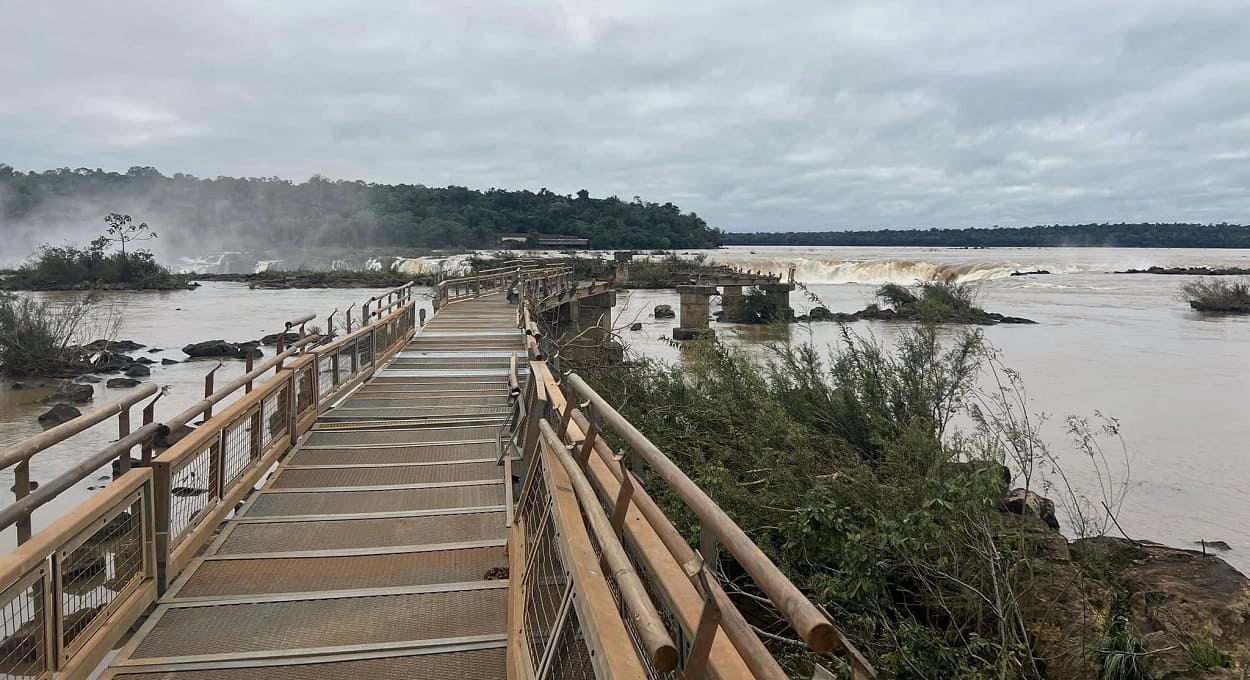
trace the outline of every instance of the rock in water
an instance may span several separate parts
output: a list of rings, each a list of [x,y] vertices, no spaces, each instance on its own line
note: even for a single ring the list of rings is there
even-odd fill
[[[131,366],[125,371],[125,375],[129,377],[143,377],[150,376],[151,370],[145,365],[137,363]]]
[[[45,431],[69,421],[81,415],[81,410],[67,404],[57,404],[46,412],[38,416],[38,422]]]
[[[676,318],[676,315],[671,305],[663,304],[661,305],[656,305],[653,311],[653,315],[656,319],[671,318]]]
[[[195,358],[228,357],[232,357],[236,356],[238,349],[236,345],[227,342],[223,340],[210,340],[202,342],[190,344],[182,348],[182,351],[189,356]]]
[[[165,366],[178,364],[178,361],[166,358],[161,358],[161,364]]]
[[[76,379],[77,382],[86,383],[97,383],[101,382],[101,378],[93,375],[88,374],[80,376]]]
[[[642,322],[636,322],[630,325],[630,331],[638,331],[642,330],[643,326]]]
[[[64,381],[60,385],[55,393],[43,399],[43,403],[55,403],[59,402],[80,403],[85,403],[93,399],[94,389],[91,385],[86,385],[74,383],[70,381]]]
[[[275,346],[280,338],[287,345],[300,339],[299,333],[294,332],[287,332],[283,333],[276,333],[264,336],[260,340],[260,344],[268,346]]]
[[[106,387],[110,388],[121,389],[133,388],[141,384],[141,381],[133,378],[127,378],[126,377],[109,379],[106,383]]]
[[[831,311],[824,307],[818,306],[811,309],[808,316],[810,321],[831,321],[835,320],[835,317]]]

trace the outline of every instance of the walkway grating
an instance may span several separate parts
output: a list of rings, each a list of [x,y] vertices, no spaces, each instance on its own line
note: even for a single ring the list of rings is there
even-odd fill
[[[511,485],[498,461],[501,430],[513,415],[514,398],[508,378],[514,352],[522,381],[525,374],[524,334],[516,330],[516,309],[495,296],[452,304],[434,317],[397,357],[379,369],[373,378],[326,412],[251,498],[222,526],[218,537],[175,581],[143,626],[121,650],[103,678],[138,680],[247,680],[362,679],[501,680],[506,677],[506,610],[508,558],[506,542]]]

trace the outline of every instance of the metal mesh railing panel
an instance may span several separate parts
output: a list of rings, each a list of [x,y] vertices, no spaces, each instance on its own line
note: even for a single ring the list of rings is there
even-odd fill
[[[284,665],[190,671],[171,671],[164,673],[124,673],[114,676],[116,680],[393,680],[507,680],[506,649],[500,648],[405,656],[316,663],[305,662]]]
[[[246,523],[235,526],[218,550],[217,554],[265,553],[321,549],[328,550],[430,544],[501,539],[506,538],[504,511],[445,515],[339,520],[292,523]]]
[[[178,593],[178,597],[214,597],[424,585],[481,581],[491,570],[507,566],[506,548],[494,547],[391,554],[320,557],[209,560],[202,563]]]
[[[173,607],[166,611],[155,628],[140,641],[132,657],[137,659],[208,654],[258,652],[340,645],[390,643],[505,633],[507,588],[483,590],[253,603],[225,604],[206,607]]]
[[[296,451],[288,460],[288,464],[293,466],[310,465],[358,465],[381,464],[425,463],[466,460],[496,460],[498,453],[496,442],[483,442],[424,446],[398,446],[381,448],[305,449]]]
[[[254,458],[253,443],[253,419],[252,412],[250,412],[227,426],[222,435],[223,451],[224,488],[229,488],[233,483],[248,467]]]
[[[545,673],[542,677],[554,680],[594,680],[596,676],[591,653],[585,639],[576,608],[571,607],[566,618],[562,622],[559,631],[554,639],[551,659]]]
[[[129,587],[143,578],[143,560],[142,499],[136,498],[110,517],[106,515],[107,522],[87,538],[86,542],[72,550],[63,550],[57,553],[54,573],[59,580],[61,593],[61,609],[63,613],[62,642],[66,649],[74,647],[82,635]]]
[[[47,655],[46,618],[48,611],[43,590],[43,569],[38,569],[34,579],[24,579],[5,591],[0,609],[0,631],[4,634],[0,644],[0,670],[7,678],[32,678],[40,676],[50,666]]]
[[[456,508],[496,506],[504,504],[504,488],[502,484],[490,485],[371,491],[261,493],[247,512],[248,517],[336,514],[350,514]]]
[[[267,450],[273,442],[288,433],[289,427],[289,398],[290,394],[287,387],[282,387],[264,398],[261,403],[261,450]]]
[[[181,542],[203,514],[216,504],[219,498],[217,477],[219,469],[220,440],[216,438],[195,454],[184,459],[177,468],[170,470],[169,533],[171,548]]]
[[[296,413],[301,416],[316,407],[314,388],[316,376],[316,361],[301,369],[296,376],[295,382],[296,386]]]
[[[571,579],[561,557],[557,543],[559,539],[554,522],[548,513],[534,533],[533,542],[527,541],[527,565],[524,576],[523,626],[525,642],[528,646],[531,660],[541,659],[555,633],[554,627],[567,597],[571,594]]]
[[[369,468],[363,467],[320,469],[283,469],[272,481],[271,488],[316,488],[446,483],[476,481],[490,481],[502,479],[503,469],[493,461],[489,462]]]
[[[333,360],[332,355],[322,354],[316,355],[316,366],[319,391],[319,398],[323,399],[332,392],[335,385],[334,378]]]

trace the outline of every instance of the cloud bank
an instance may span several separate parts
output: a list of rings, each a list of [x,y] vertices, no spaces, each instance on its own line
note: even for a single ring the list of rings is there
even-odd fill
[[[993,225],[1099,221],[1247,221],[1250,213],[1250,5],[1242,0],[1175,0],[1008,2],[847,1],[746,2],[730,0],[600,2],[493,0],[471,3],[358,3],[323,0],[189,2],[5,2],[0,25],[0,158],[16,168],[156,166],[167,174],[357,178],[369,181],[539,189],[671,201],[728,230]]]

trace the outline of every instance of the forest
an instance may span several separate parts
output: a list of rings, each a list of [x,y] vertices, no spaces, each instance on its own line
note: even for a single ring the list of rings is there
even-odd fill
[[[694,213],[684,213],[678,206],[614,197],[592,198],[585,188],[572,197],[541,190],[472,189],[460,186],[430,187],[418,184],[383,184],[327,179],[317,175],[302,183],[274,177],[201,179],[181,172],[168,177],[153,167],[133,167],[124,173],[85,168],[24,172],[0,163],[0,224],[20,224],[29,232],[58,233],[81,223],[94,225],[104,213],[121,212],[137,215],[161,229],[163,243],[182,253],[213,246],[237,249],[264,247],[311,248],[321,247],[480,248],[498,246],[500,233],[559,234],[588,239],[591,249],[715,248],[721,235]]]
[[[722,245],[815,246],[887,246],[956,247],[1120,247],[1159,248],[1250,248],[1250,226],[1229,224],[1157,223],[1092,223],[1075,225],[1046,225],[1018,228],[997,227],[985,228],[943,229],[939,228],[859,231],[722,233]]]

